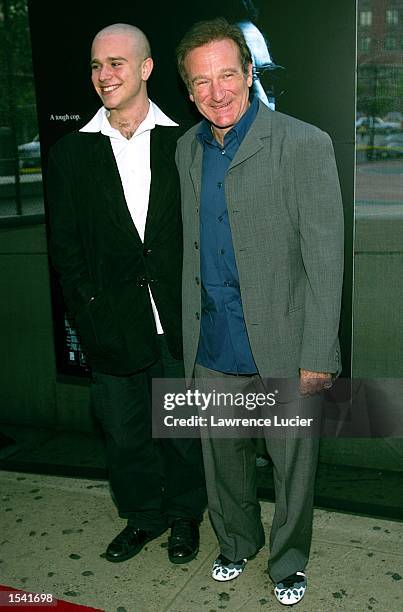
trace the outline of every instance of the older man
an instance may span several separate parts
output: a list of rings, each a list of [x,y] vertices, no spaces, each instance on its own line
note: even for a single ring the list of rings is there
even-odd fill
[[[341,197],[332,145],[329,136],[315,127],[270,109],[248,94],[252,83],[251,55],[241,31],[223,19],[196,23],[181,41],[177,49],[178,69],[203,120],[178,140],[177,161],[181,181],[184,234],[183,316],[185,369],[188,379],[227,380],[229,388],[241,391],[263,389],[266,378],[299,379],[300,394],[292,405],[302,408],[305,396],[315,396],[331,383],[331,377],[340,370],[338,331],[343,269],[343,223]],[[266,445],[274,466],[276,508],[271,531],[269,569],[279,602],[294,605],[303,597],[307,585],[305,572],[311,541],[314,479],[318,453],[318,439],[285,433],[282,437],[267,436]],[[238,577],[248,560],[265,544],[256,492],[255,447],[249,438],[223,439],[202,436],[210,516],[220,544],[220,554],[213,564],[212,577],[223,582]]]
[[[92,395],[95,411],[105,430],[111,486],[120,516],[127,519],[127,527],[107,546],[106,559],[113,562],[125,561],[140,552],[144,545],[171,526],[168,552],[171,562],[184,563],[194,558],[198,551],[199,525],[206,502],[200,445],[198,441],[153,440],[151,430],[151,387],[153,377],[183,377],[180,301],[182,254],[179,184],[174,158],[176,142],[181,130],[147,96],[147,82],[153,67],[149,43],[142,30],[127,24],[113,24],[99,31],[92,42],[91,58],[92,84],[104,104],[86,126],[57,142],[50,154],[48,193],[51,231],[50,244],[53,263],[59,273],[66,304],[74,319],[93,373]]]

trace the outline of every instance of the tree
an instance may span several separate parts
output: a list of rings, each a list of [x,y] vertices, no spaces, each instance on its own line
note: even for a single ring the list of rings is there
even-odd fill
[[[15,137],[18,144],[31,139],[37,132],[37,122],[35,88],[33,73],[31,47],[28,14],[27,0],[0,0],[0,72],[2,76],[3,94],[0,98],[0,126],[12,127],[15,133]]]

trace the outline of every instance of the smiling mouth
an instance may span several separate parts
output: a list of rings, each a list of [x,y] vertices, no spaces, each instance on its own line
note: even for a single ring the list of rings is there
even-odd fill
[[[109,86],[105,86],[100,88],[102,93],[110,93],[114,91],[120,87],[120,85],[111,85]]]
[[[227,102],[229,103],[218,105],[220,106],[215,106],[213,107],[215,111],[220,110],[227,108],[231,103],[232,102]]]

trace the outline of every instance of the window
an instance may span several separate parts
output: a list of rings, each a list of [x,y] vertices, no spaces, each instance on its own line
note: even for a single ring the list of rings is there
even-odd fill
[[[44,214],[40,150],[34,82],[32,64],[31,45],[29,31],[27,0],[3,0],[0,4],[0,72],[2,79],[2,92],[0,99],[0,218]]]
[[[386,23],[389,25],[398,25],[399,18],[398,17],[398,10],[396,9],[389,9],[387,10],[386,11]]]
[[[395,37],[387,36],[389,37],[385,37],[384,46],[385,50],[389,50],[389,51],[397,49],[397,40]]]
[[[367,10],[365,11],[361,11],[360,14],[360,25],[363,26],[371,26],[372,24],[372,12],[371,10]]]
[[[361,52],[369,52],[371,47],[371,38],[369,37],[362,37],[360,41],[360,48]]]

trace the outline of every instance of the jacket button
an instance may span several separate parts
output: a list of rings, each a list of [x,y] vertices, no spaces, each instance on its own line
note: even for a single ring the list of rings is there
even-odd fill
[[[145,248],[143,251],[143,256],[146,257],[152,253],[152,250],[150,249]]]
[[[194,244],[196,250],[198,250],[199,246],[197,241],[195,241]]]
[[[201,313],[197,312],[195,314],[196,319],[199,320],[200,320],[200,314]]]
[[[196,276],[195,279],[196,284],[198,285],[200,284],[200,280],[198,276]]]

